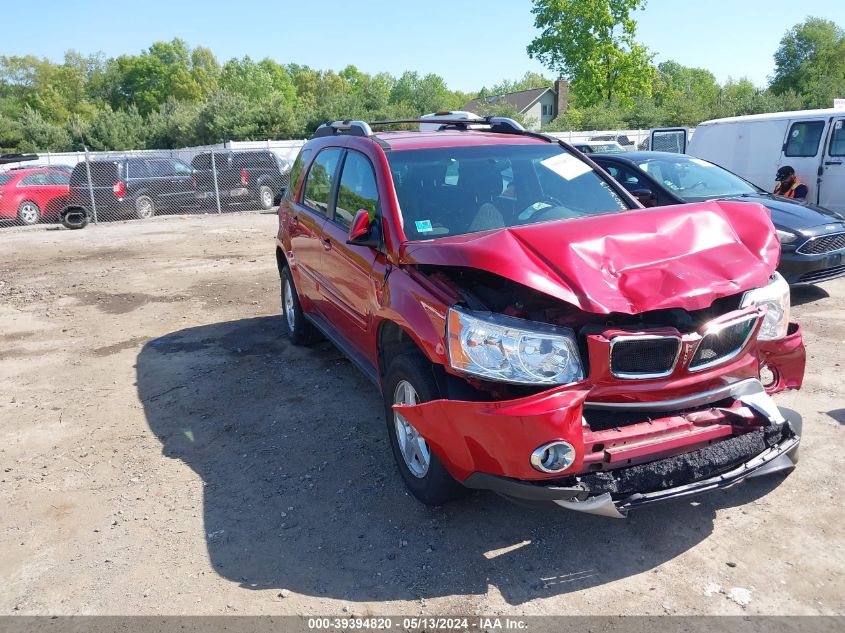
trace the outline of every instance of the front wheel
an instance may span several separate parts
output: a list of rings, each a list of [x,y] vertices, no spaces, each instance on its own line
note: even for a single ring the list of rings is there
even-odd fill
[[[413,405],[440,398],[430,361],[417,351],[398,355],[390,364],[386,375],[383,394],[388,435],[395,460],[405,485],[418,500],[427,505],[441,505],[464,494],[467,490],[451,477],[419,432],[399,413],[393,410],[393,404]]]
[[[142,195],[137,198],[135,202],[136,213],[137,219],[147,219],[152,218],[155,214],[155,206],[153,201],[148,195]]]
[[[25,225],[34,225],[38,223],[41,217],[41,212],[39,207],[34,201],[26,200],[19,205],[18,212],[18,220]]]
[[[259,189],[259,202],[262,210],[270,210],[273,206],[274,198],[274,194],[272,189],[269,186],[263,185]]]

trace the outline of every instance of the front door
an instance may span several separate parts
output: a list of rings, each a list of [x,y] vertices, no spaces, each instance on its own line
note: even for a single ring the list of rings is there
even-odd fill
[[[797,176],[808,188],[807,202],[816,202],[818,189],[817,184],[819,167],[821,162],[826,124],[824,119],[817,120],[799,120],[790,122],[778,167],[787,166],[793,167]],[[774,180],[775,174],[771,174],[772,184],[768,190],[772,191],[777,184]]]
[[[374,361],[366,343],[373,313],[378,304],[377,291],[384,273],[384,262],[377,250],[372,247],[346,244],[350,227],[357,210],[364,209],[370,214],[371,222],[377,221],[378,197],[375,172],[367,156],[349,149],[343,163],[334,210],[323,228],[323,259],[321,265],[324,281],[322,289],[328,319],[355,350],[370,362]]]
[[[845,117],[834,119],[826,146],[818,195],[818,202],[822,206],[845,215]]]

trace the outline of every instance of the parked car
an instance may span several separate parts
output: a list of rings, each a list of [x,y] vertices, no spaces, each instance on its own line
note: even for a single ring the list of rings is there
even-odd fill
[[[658,206],[715,200],[749,201],[764,205],[769,211],[780,241],[782,253],[778,270],[791,285],[821,282],[845,275],[845,217],[823,207],[773,195],[725,169],[707,161],[681,154],[661,152],[631,152],[624,155],[596,155],[592,158],[606,170],[628,190],[636,194],[646,206]]]
[[[597,141],[606,142],[610,141],[618,143],[626,152],[635,149],[635,143],[627,135],[621,134],[604,134],[600,135],[590,136],[589,141]]]
[[[114,160],[96,160],[77,164],[71,173],[68,205],[62,212],[62,221],[67,215],[78,216],[82,210],[89,218],[93,211],[91,199],[92,191],[99,219],[108,220],[132,217],[143,219],[151,218],[160,211],[175,211],[196,208],[196,197],[193,169],[181,160],[165,157],[133,157]],[[89,170],[91,183],[89,188]]]
[[[614,141],[582,141],[571,144],[576,149],[586,154],[601,153],[610,154],[617,153],[624,153],[627,151],[618,143]]]
[[[705,121],[698,126],[682,152],[719,164],[766,190],[772,190],[775,184],[775,174],[780,167],[788,165],[794,168],[797,176],[810,189],[806,200],[845,215],[845,110],[838,108],[812,110],[780,112],[734,117]],[[664,130],[656,129],[651,134],[662,134]]]
[[[36,168],[49,169],[63,172],[69,175],[73,170],[73,166],[66,164],[27,164],[27,165],[9,168],[12,170],[29,169]]]
[[[799,416],[778,408],[767,393],[800,386],[805,366],[800,326],[790,322],[789,287],[775,271],[780,247],[768,214],[758,205],[728,201],[643,210],[631,195],[586,157],[554,139],[530,133],[509,119],[490,117],[484,130],[466,130],[465,120],[436,131],[373,132],[366,122],[339,121],[321,126],[301,150],[280,208],[276,253],[286,334],[293,344],[307,344],[322,334],[340,348],[381,390],[389,440],[399,472],[410,492],[424,503],[439,505],[468,488],[491,489],[505,496],[617,517],[636,507],[733,485],[749,476],[793,468],[801,432]]]
[[[69,176],[64,172],[47,169],[34,169],[30,168],[0,172],[0,220],[16,219],[21,224],[32,225],[44,220],[57,220],[60,210],[66,206],[69,189]]]
[[[214,180],[215,172],[212,168],[212,151],[202,152],[192,159],[192,165],[196,172],[197,194],[199,198],[209,204],[213,204],[217,192],[227,205],[258,204],[261,209],[271,209],[286,188],[291,165],[289,161],[268,150],[251,150],[249,151],[214,151],[217,182],[216,189]]]

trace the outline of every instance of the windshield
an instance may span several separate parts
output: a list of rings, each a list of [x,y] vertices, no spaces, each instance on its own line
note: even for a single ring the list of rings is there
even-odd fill
[[[623,211],[630,208],[605,180],[583,161],[556,144],[491,145],[391,151],[387,153],[400,207],[405,235],[410,240],[422,240],[549,221]]]
[[[627,153],[622,146],[615,142],[603,144],[594,143],[592,146],[594,152],[599,153]]]
[[[759,193],[756,188],[739,177],[716,165],[700,159],[699,158],[671,157],[650,159],[639,164],[640,168],[684,200],[691,202]]]

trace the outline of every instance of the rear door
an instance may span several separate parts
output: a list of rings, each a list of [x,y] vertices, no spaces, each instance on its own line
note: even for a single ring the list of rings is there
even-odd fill
[[[365,155],[353,150],[348,150],[344,159],[337,189],[336,201],[333,210],[323,228],[321,272],[324,278],[321,289],[328,320],[355,349],[357,353],[371,362],[367,340],[374,310],[378,303],[375,296],[376,288],[382,286],[378,279],[384,273],[384,267],[377,264],[378,251],[372,247],[346,244],[353,219],[358,210],[363,209],[370,213],[371,222],[376,222],[379,199],[375,173],[372,163]]]
[[[831,126],[828,140],[825,149],[818,194],[818,203],[822,206],[845,215],[845,116],[834,118]]]
[[[823,142],[827,122],[823,119],[795,120],[790,122],[784,141],[782,155],[778,167],[786,165],[793,167],[797,176],[808,188],[807,202],[816,202],[818,189],[817,182],[822,160]],[[768,188],[771,192],[777,183],[773,180],[776,174],[772,174],[772,185]]]

